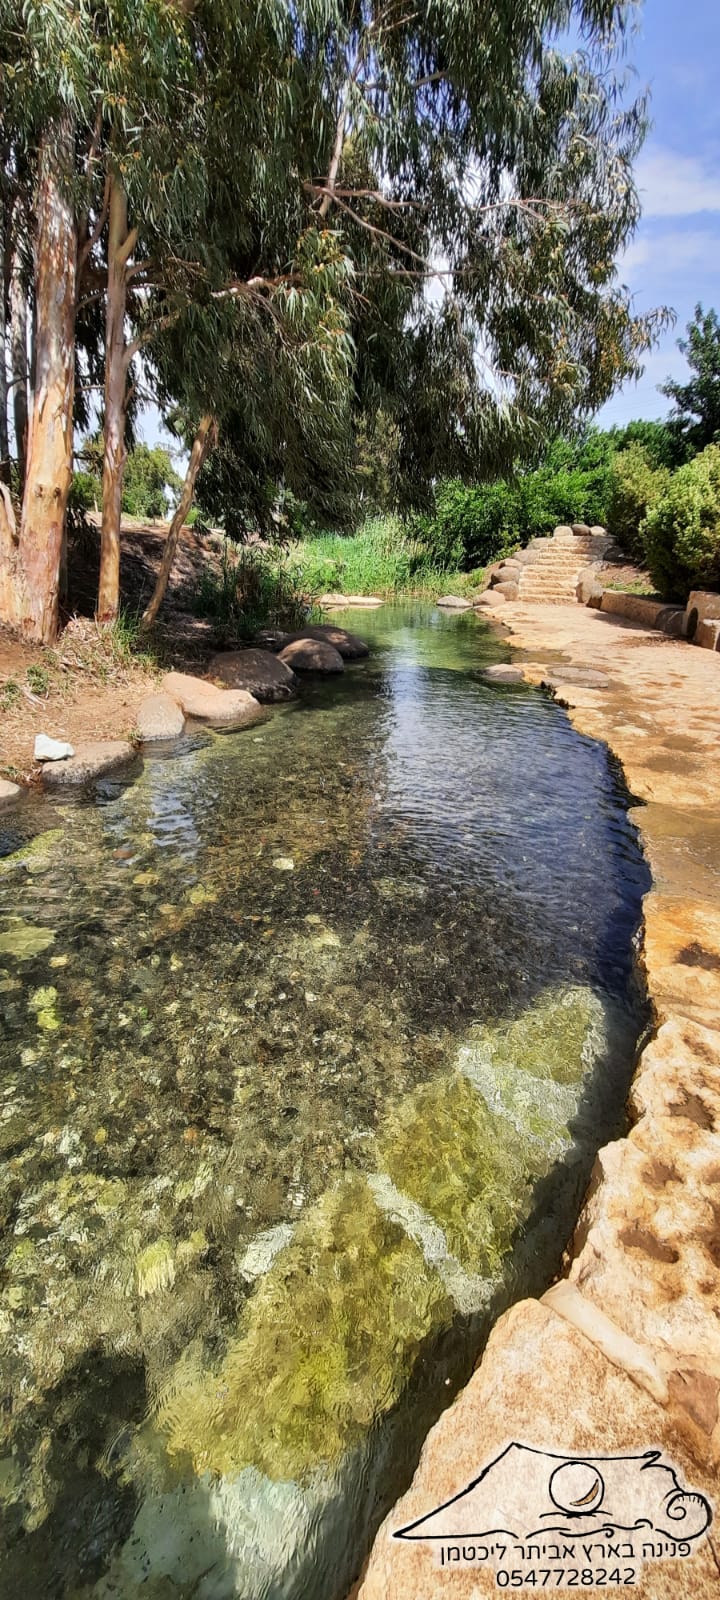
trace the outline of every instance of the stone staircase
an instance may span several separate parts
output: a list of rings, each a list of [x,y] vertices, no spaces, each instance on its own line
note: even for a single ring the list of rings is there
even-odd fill
[[[500,571],[494,578],[494,586],[500,588],[506,598],[533,604],[570,604],[576,601],[579,576],[584,569],[604,558],[612,542],[604,528],[577,524],[572,527],[558,526],[550,537],[534,539],[526,548],[504,562]]]

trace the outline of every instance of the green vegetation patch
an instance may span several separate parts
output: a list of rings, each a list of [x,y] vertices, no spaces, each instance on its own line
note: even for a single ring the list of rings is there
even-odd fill
[[[358,1176],[342,1182],[312,1207],[247,1304],[219,1372],[202,1371],[160,1410],[159,1423],[167,1434],[169,1455],[190,1457],[196,1471],[233,1472],[252,1464],[274,1479],[295,1478],[324,1463],[333,1462],[363,1437],[376,1418],[394,1406],[414,1365],[420,1347],[431,1331],[449,1323],[454,1309],[436,1274],[428,1267],[418,1247],[378,1209],[365,1180]]]

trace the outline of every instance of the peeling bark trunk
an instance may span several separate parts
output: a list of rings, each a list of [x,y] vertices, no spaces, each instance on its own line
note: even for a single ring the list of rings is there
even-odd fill
[[[15,623],[17,619],[18,599],[18,534],[13,506],[9,490],[5,484],[0,481],[0,620]]]
[[[16,242],[13,258],[10,285],[10,369],[16,450],[21,494],[25,484],[28,435],[28,360],[27,337],[27,298],[21,275],[19,251]]]
[[[59,573],[64,525],[72,472],[75,313],[76,307],[77,228],[70,191],[74,151],[74,125],[68,113],[48,129],[41,145],[35,267],[36,337],[36,373],[28,442],[26,479],[18,548],[20,584],[16,619],[26,637],[42,643],[52,643],[57,634]]]
[[[8,388],[5,356],[7,331],[6,324],[6,297],[5,290],[7,279],[8,240],[6,236],[6,215],[4,206],[0,206],[0,402],[0,481],[10,483],[10,463],[8,421]]]
[[[120,591],[120,533],[123,479],[126,456],[125,439],[127,401],[127,357],[125,337],[125,323],[127,296],[127,258],[133,241],[127,233],[127,199],[121,182],[114,174],[111,179],[109,207],[108,268],[105,337],[105,389],[101,543],[101,554],[97,614],[100,621],[114,621],[118,614]]]
[[[217,423],[212,415],[206,414],[202,418],[195,436],[179,502],[171,523],[153,595],[142,617],[142,627],[149,627],[154,623],[165,595],[181,529],[187,517],[193,500],[196,480],[202,465],[217,441]]]

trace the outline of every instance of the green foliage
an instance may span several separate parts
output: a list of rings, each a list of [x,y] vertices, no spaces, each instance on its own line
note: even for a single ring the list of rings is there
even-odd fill
[[[124,514],[140,519],[166,518],[168,514],[170,497],[177,495],[183,483],[173,466],[170,452],[161,446],[149,447],[141,442],[128,452],[123,483],[122,509]]]
[[[353,535],[329,534],[319,535],[291,547],[290,560],[299,584],[315,597],[327,591],[358,594],[438,591],[446,568],[436,557],[416,522],[407,525],[396,515],[369,517]]]
[[[261,626],[274,624],[288,628],[299,627],[310,619],[312,604],[308,589],[296,567],[282,550],[269,551],[258,547],[238,547],[225,540],[219,572],[208,566],[202,574],[195,605],[197,614],[211,618],[232,632],[251,638]]]
[[[92,510],[98,510],[101,503],[101,480],[88,470],[74,471],[69,496],[69,511],[75,514],[76,518],[81,518],[85,512]]]
[[[35,663],[28,666],[26,670],[26,680],[31,691],[37,695],[47,695],[49,688],[49,674],[47,668],[39,664]]]
[[[615,455],[611,468],[608,513],[608,524],[612,534],[627,553],[640,562],[644,562],[645,550],[641,528],[648,513],[667,492],[671,475],[666,466],[652,466],[644,445],[638,441],[634,441]]]
[[[720,588],[720,444],[709,446],[693,460],[682,467],[673,475],[663,496],[649,512],[642,529],[647,565],[657,589],[665,598],[684,601],[692,588]]]
[[[667,380],[660,391],[674,402],[671,424],[686,451],[700,451],[720,437],[720,321],[714,309],[704,312],[702,305],[697,304],[694,319],[687,325],[687,338],[678,342],[678,347],[685,356],[691,371],[690,380],[684,384],[676,380]]]

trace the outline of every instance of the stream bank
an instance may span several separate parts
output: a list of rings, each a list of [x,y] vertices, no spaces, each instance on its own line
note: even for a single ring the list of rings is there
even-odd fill
[[[499,1319],[474,1377],[428,1436],[413,1484],[382,1526],[358,1590],[361,1600],[428,1600],[447,1589],[456,1600],[496,1593],[495,1571],[466,1565],[442,1577],[429,1543],[393,1540],[391,1534],[456,1495],[514,1438],[545,1452],[592,1457],[660,1449],[688,1485],[720,1505],[720,1332],[717,1309],[720,1299],[720,817],[716,766],[720,735],[720,677],[717,656],[582,606],[504,606],[496,618],[509,628],[513,653],[527,680],[552,690],[580,731],[607,745],[620,762],[636,804],[632,811],[654,879],[644,902],[644,964],[656,1031],[641,1057],[630,1093],[631,1131],[600,1150],[580,1219],[566,1256],[563,1279],[539,1299],[522,1301]],[[720,1592],[718,1543],[711,1534],[675,1557],[658,1546],[630,1581],[643,1600],[709,1600]]]

